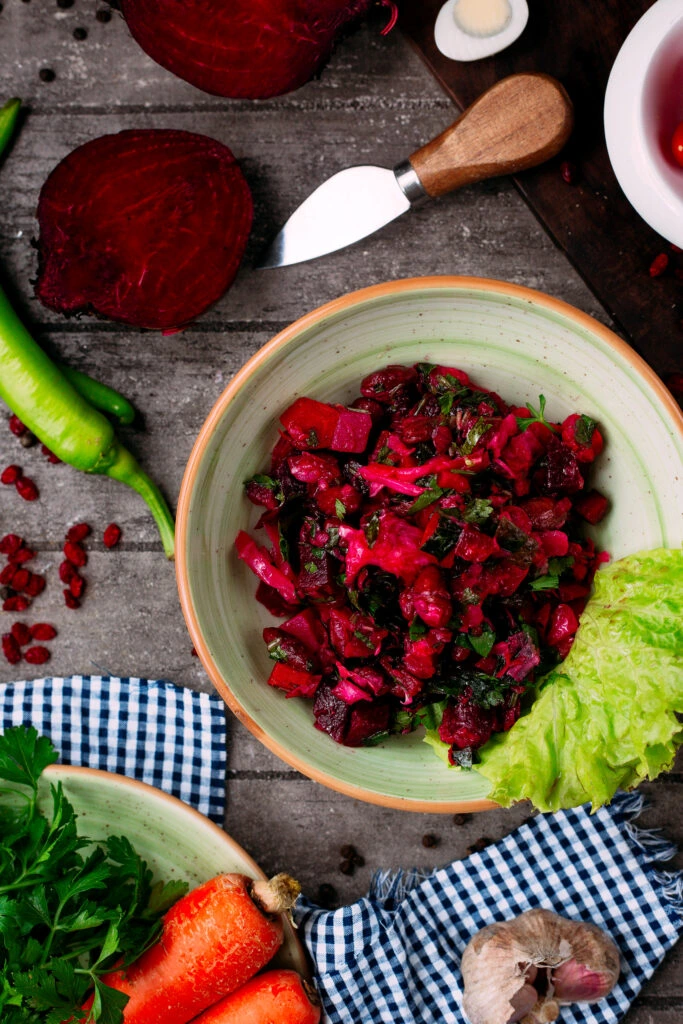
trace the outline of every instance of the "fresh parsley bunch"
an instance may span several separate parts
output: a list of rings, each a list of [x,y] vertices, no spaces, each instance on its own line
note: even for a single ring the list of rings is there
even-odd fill
[[[39,736],[34,728],[21,726],[8,729],[0,738],[0,860],[0,1019],[3,1024],[60,1024],[70,1020],[120,1024],[128,997],[105,984],[102,977],[115,966],[129,964],[154,942],[161,929],[161,916],[187,889],[186,882],[152,883],[152,873],[125,837],[113,836],[99,843],[77,833],[75,813],[60,784],[50,786],[52,812],[48,819],[38,807],[38,781],[45,768],[57,760],[57,753],[49,739]],[[89,1014],[82,1013],[81,1006],[91,993],[95,996]]]

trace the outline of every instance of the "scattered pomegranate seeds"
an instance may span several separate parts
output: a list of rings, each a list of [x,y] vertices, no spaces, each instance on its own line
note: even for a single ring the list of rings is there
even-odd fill
[[[7,485],[15,485],[21,479],[23,472],[20,466],[13,464],[5,468],[0,475],[0,483]]]
[[[15,554],[23,545],[23,540],[19,535],[13,534],[7,534],[0,539],[0,554],[11,556]]]
[[[12,563],[8,563],[0,572],[0,586],[7,586],[11,585],[14,576],[16,572],[16,566]]]
[[[39,497],[39,492],[37,487],[33,480],[27,477],[23,476],[16,481],[16,488],[21,497],[27,501],[36,501]]]
[[[30,664],[42,664],[48,661],[50,657],[50,653],[48,649],[43,646],[31,646],[23,654],[24,659]]]
[[[68,588],[63,591],[63,594],[66,606],[70,609],[76,609],[80,607],[80,601],[76,598],[75,598]]]
[[[2,635],[1,642],[3,655],[10,664],[17,664],[21,659],[22,655],[19,647],[15,639],[11,633],[6,633]]]
[[[81,544],[67,540],[63,547],[63,552],[68,562],[77,567],[84,567],[87,563],[87,555]]]
[[[31,577],[29,570],[25,569],[17,569],[14,574],[11,581],[11,585],[14,590],[23,591],[29,582]]]
[[[122,534],[121,528],[115,523],[111,523],[106,528],[103,535],[103,542],[106,548],[113,548],[118,544],[121,538]]]
[[[24,589],[24,593],[31,597],[37,597],[45,589],[46,583],[45,578],[37,574],[31,573],[29,582]]]
[[[652,278],[661,276],[667,269],[669,262],[669,255],[663,252],[657,255],[652,262],[649,269],[649,273]]]
[[[2,611],[23,612],[30,606],[30,600],[22,595],[17,595],[7,599],[3,602]]]
[[[30,627],[30,632],[32,639],[45,642],[54,639],[57,635],[57,630],[51,624],[45,623],[37,623]]]
[[[78,572],[71,562],[64,560],[59,567],[59,578],[64,584],[68,585],[73,577]]]
[[[31,560],[35,557],[36,553],[35,551],[26,547],[23,544],[15,551],[13,555],[9,556],[9,561],[15,564],[22,564]]]
[[[563,179],[567,184],[574,184],[576,180],[576,167],[571,161],[563,161],[560,166],[560,172]]]
[[[80,598],[83,594],[86,584],[86,580],[76,572],[71,579],[69,583],[69,589],[74,598]]]
[[[27,433],[28,429],[15,414],[11,414],[8,423],[10,431],[17,437],[20,437]]]
[[[32,637],[32,633],[29,627],[25,623],[19,622],[14,622],[10,631],[16,642],[21,647],[26,646],[31,643]]]
[[[90,525],[84,522],[73,525],[66,533],[66,541],[74,543],[78,543],[87,538],[92,532]]]
[[[42,443],[41,448],[42,453],[46,456],[51,464],[61,464],[61,460],[45,445]]]

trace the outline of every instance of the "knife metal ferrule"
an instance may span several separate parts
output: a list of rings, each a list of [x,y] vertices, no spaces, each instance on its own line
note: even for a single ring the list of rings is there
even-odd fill
[[[399,186],[411,204],[411,205],[429,197],[423,186],[417,173],[408,159],[398,165],[394,169],[394,175]]]

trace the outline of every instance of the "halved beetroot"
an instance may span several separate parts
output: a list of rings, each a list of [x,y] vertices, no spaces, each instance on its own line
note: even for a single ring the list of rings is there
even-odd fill
[[[35,292],[44,305],[64,314],[90,313],[145,328],[170,330],[186,325],[218,300],[234,279],[248,239],[253,211],[250,189],[230,149],[205,136],[180,130],[130,130],[100,137],[77,148],[54,169],[41,190],[38,208],[40,267]]]
[[[204,91],[216,95],[244,98],[266,98],[296,89],[310,79],[329,57],[336,37],[344,26],[369,10],[375,0],[217,0],[121,0],[121,9],[132,35],[147,54],[160,65]]]

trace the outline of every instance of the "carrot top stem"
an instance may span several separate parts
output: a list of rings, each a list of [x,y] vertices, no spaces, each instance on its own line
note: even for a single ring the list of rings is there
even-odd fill
[[[293,907],[301,891],[301,884],[286,874],[281,873],[268,880],[255,880],[250,887],[250,896],[263,913],[269,915],[276,915],[287,911]]]

